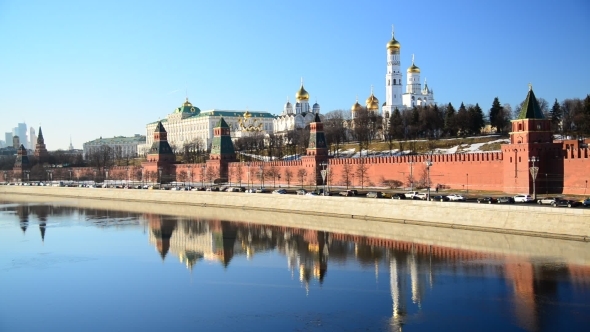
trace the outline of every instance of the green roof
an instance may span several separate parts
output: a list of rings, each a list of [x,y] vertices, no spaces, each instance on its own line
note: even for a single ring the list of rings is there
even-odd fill
[[[543,119],[545,118],[541,110],[537,100],[535,96],[531,86],[529,86],[529,91],[519,114],[518,119]]]
[[[131,142],[145,143],[146,139],[146,136],[140,135],[136,135],[132,137],[117,136],[112,138],[101,138],[90,141],[85,143],[86,144],[112,144],[133,143]]]

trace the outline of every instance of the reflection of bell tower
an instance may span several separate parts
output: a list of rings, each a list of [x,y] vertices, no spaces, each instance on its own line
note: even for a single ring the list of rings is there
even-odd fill
[[[25,205],[19,205],[16,210],[20,223],[20,227],[24,235],[28,227],[30,210],[29,212],[29,206]]]
[[[234,248],[237,237],[237,230],[230,222],[226,221],[221,221],[221,238],[220,236],[221,243],[217,243],[217,253],[220,257],[221,261],[226,269],[234,255]]]
[[[400,272],[401,268],[398,266],[398,262],[393,252],[390,259],[390,288],[393,305],[392,312],[391,324],[399,330],[401,330],[403,325],[403,320],[407,313],[405,302],[405,285],[403,276]]]
[[[507,279],[511,280],[513,284],[514,300],[515,304],[514,308],[516,317],[520,326],[525,329],[530,330],[537,330],[537,313],[534,284],[534,271],[533,266],[530,262],[524,261],[517,261],[507,262],[505,265],[505,271]]]

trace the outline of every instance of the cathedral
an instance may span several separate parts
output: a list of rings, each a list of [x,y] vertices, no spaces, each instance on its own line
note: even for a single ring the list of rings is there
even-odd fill
[[[320,105],[316,102],[310,108],[309,99],[309,94],[305,89],[303,85],[303,81],[302,79],[300,89],[295,93],[296,102],[294,105],[288,100],[284,106],[282,114],[276,117],[273,122],[274,134],[282,134],[294,129],[302,129],[314,121],[315,115],[320,113]]]

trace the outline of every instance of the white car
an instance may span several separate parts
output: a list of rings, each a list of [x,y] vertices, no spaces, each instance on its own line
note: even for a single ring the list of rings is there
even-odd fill
[[[526,194],[517,194],[519,195],[515,195],[514,198],[515,203],[525,203],[532,202],[533,200],[533,199],[530,195]]]
[[[449,201],[466,201],[465,197],[459,194],[451,194],[446,196],[449,198]]]

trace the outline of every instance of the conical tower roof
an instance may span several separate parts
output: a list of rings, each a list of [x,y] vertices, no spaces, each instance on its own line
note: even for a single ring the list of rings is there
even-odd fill
[[[216,125],[215,128],[228,128],[229,130],[229,125],[227,123],[222,116]]]
[[[543,119],[545,118],[532,89],[532,85],[529,84],[529,90],[518,117],[518,119]]]

